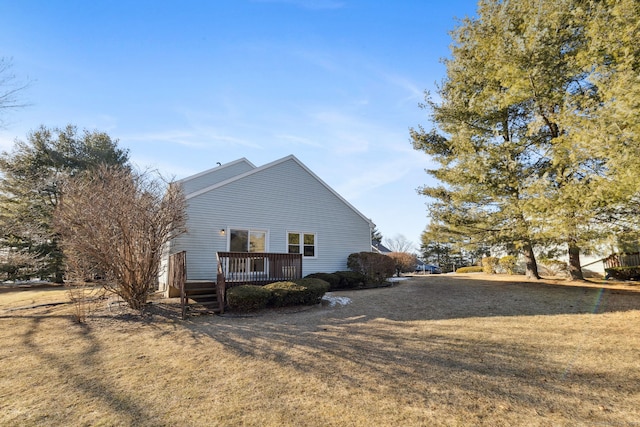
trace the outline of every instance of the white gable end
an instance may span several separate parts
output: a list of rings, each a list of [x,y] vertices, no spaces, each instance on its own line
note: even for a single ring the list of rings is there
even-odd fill
[[[260,230],[267,233],[267,252],[288,253],[288,233],[308,233],[316,236],[316,251],[315,256],[303,259],[303,275],[319,271],[331,272],[346,269],[346,260],[350,253],[371,250],[370,232],[373,223],[292,155],[271,163],[251,170],[187,194],[187,234],[179,237],[172,245],[172,252],[187,250],[187,272],[189,280],[210,280],[215,278],[216,252],[228,250],[230,229]]]

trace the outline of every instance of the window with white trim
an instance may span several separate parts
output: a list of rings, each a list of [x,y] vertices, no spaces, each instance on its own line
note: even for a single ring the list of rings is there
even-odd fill
[[[229,246],[229,250],[232,252],[266,252],[266,246],[267,232],[260,230],[234,229],[230,229]]]
[[[287,240],[288,244],[288,253],[293,254],[301,254],[305,257],[311,258],[316,257],[317,251],[317,239],[315,233],[292,232],[288,232],[288,236]]]
[[[230,229],[229,244],[229,251],[234,252],[257,253],[262,252],[266,252],[267,242],[267,231],[246,229],[235,229]],[[237,271],[266,272],[267,266],[264,259],[247,259],[251,261],[239,260],[234,267]]]

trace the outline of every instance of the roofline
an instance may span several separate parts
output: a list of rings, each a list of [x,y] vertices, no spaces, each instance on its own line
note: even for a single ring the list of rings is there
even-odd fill
[[[371,219],[367,217],[356,208],[349,202],[338,193],[318,176],[305,165],[298,159],[294,155],[291,155],[285,158],[286,159],[292,158],[296,162],[311,175],[333,194],[367,222],[369,223],[370,227],[375,227],[375,225]]]
[[[255,169],[256,167],[254,164],[244,157],[239,159],[238,159],[231,162],[227,163],[214,167],[202,172],[184,178],[180,180],[176,181],[176,183],[183,183],[202,176],[207,174],[213,171],[230,167],[243,162],[246,163]]]
[[[187,200],[221,187],[222,187],[243,178],[270,168],[289,160],[293,160],[335,196],[362,218],[373,228],[375,225],[370,218],[368,218],[320,178],[297,158],[293,155],[289,155],[259,167],[255,167],[251,170],[210,186],[186,195]],[[244,160],[253,166],[253,164],[244,158],[237,161],[226,164],[222,167]],[[190,179],[211,171],[211,168],[210,170],[186,179]],[[180,184],[185,180],[179,181]]]

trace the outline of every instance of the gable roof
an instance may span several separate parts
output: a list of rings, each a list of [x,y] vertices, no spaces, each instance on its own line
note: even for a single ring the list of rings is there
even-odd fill
[[[243,163],[250,167],[254,169],[257,167],[247,159],[243,157],[234,161],[216,166],[207,170],[184,178],[175,182],[182,184],[187,182],[201,177],[213,173],[217,173],[223,170],[237,165]]]
[[[210,169],[206,171],[179,181],[179,183],[214,172],[225,166],[235,164],[242,161],[246,162],[253,167],[253,169],[220,182],[201,189],[185,195],[186,199],[188,200],[242,179],[278,165],[287,161],[293,161],[299,165],[306,172],[315,179],[330,192],[373,227],[374,223],[359,211],[345,199],[321,179],[297,158],[293,154],[264,165],[260,167],[256,167],[245,158],[240,159],[225,165]]]
[[[390,253],[394,252],[392,251],[379,242],[372,242],[372,248],[377,252],[381,254],[384,254]]]
[[[219,163],[217,167],[205,171],[185,178],[176,182],[180,184],[185,195],[188,195],[213,185],[227,180],[233,177],[256,168],[256,166],[254,165],[245,158],[240,159],[223,165]]]

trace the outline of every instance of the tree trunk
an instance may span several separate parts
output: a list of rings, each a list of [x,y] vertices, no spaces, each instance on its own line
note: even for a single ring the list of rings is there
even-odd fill
[[[581,267],[580,254],[580,249],[575,241],[569,241],[568,245],[569,267],[569,271],[571,279],[576,280],[584,280],[584,278]]]
[[[526,267],[526,277],[532,279],[540,279],[536,261],[532,246],[528,241],[524,246],[523,250]]]

